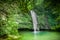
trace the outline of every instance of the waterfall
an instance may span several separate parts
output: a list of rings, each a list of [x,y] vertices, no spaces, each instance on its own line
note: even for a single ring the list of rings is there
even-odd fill
[[[31,11],[31,15],[33,23],[34,33],[36,33],[37,29],[37,17],[36,13],[32,10]]]
[[[36,13],[32,10],[30,11],[31,13],[31,15],[33,23],[34,35],[34,40],[38,39],[37,38],[37,34],[36,36],[37,32],[37,29],[38,31],[37,26],[37,17]]]

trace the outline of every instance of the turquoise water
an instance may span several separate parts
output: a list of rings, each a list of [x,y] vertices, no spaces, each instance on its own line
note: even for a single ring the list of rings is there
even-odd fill
[[[20,32],[20,33],[22,40],[60,40],[60,34],[56,32],[52,32],[40,31],[36,33],[36,34],[35,36],[33,32],[26,31],[22,31],[24,32]]]

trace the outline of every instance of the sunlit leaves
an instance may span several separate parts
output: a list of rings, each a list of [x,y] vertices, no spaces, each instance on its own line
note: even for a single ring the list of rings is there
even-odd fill
[[[35,2],[35,5],[40,5],[45,1],[43,0],[35,0],[36,4]]]

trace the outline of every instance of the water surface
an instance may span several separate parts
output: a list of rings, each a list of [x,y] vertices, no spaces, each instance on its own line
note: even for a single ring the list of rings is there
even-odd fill
[[[20,34],[22,37],[21,36],[22,40],[60,40],[60,34],[57,32],[53,32],[41,31],[37,32],[35,36],[33,32],[26,31],[22,31],[24,32],[20,32]]]

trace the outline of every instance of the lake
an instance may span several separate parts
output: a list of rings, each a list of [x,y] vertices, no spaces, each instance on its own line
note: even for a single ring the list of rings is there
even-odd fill
[[[22,39],[20,40],[60,40],[60,33],[56,32],[52,32],[44,31],[38,31],[35,35],[34,32],[27,31],[23,31],[21,32],[20,33]]]

